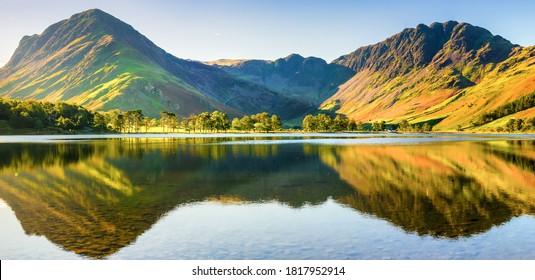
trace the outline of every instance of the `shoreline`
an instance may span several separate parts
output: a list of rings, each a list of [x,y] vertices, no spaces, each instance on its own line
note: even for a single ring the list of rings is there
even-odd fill
[[[121,134],[117,133],[97,134],[61,134],[39,135],[0,135],[0,144],[17,143],[54,143],[87,141],[117,139],[163,139],[224,138],[239,138],[241,143],[263,143],[267,141],[274,144],[278,141],[282,143],[294,143],[298,142],[305,143],[318,143],[328,141],[333,141],[339,144],[383,144],[396,143],[400,140],[414,139],[417,142],[459,141],[518,140],[535,140],[535,134],[505,133],[456,133],[446,132],[424,133],[379,133],[375,132],[353,133],[344,132],[338,133],[331,132],[323,133],[282,132],[266,133],[240,133],[229,132],[225,133],[141,133]],[[287,139],[276,139],[278,138],[289,138]],[[384,141],[390,139],[392,141]]]

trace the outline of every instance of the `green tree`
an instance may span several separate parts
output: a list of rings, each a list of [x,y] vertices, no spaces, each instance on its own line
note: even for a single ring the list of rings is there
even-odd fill
[[[318,114],[316,118],[317,122],[317,130],[320,131],[328,131],[331,129],[331,125],[332,121],[331,117],[325,114]]]
[[[142,110],[135,110],[133,111],[132,112],[132,122],[134,129],[134,130],[137,134],[141,129],[142,123],[143,125],[143,120],[144,116],[143,115]]]
[[[255,123],[251,117],[246,115],[240,119],[240,125],[242,129],[242,130],[246,131],[250,131],[254,129],[254,123]]]
[[[355,131],[357,129],[357,125],[354,120],[349,120],[347,126],[347,130],[350,131]]]
[[[106,131],[107,129],[107,125],[109,121],[107,119],[105,115],[99,113],[95,113],[93,119],[93,127],[98,131]]]
[[[159,126],[160,126],[159,120],[156,119],[156,118],[152,118],[154,119],[151,119],[150,123],[150,127],[155,128]]]
[[[148,132],[151,127],[151,121],[149,117],[147,116],[146,115],[143,119],[143,125],[145,128],[145,133],[149,133]]]
[[[188,119],[188,127],[187,129],[190,133],[192,130],[194,134],[196,132],[197,124],[197,119],[198,117],[199,116],[191,114],[187,119]]]
[[[316,131],[317,129],[317,122],[316,117],[310,114],[307,114],[303,120],[302,124],[303,130],[310,132]]]
[[[241,130],[241,124],[240,119],[236,117],[236,118],[233,119],[231,125],[232,129],[239,131]]]
[[[254,127],[256,131],[259,131],[268,132],[272,130],[271,122],[271,118],[269,114],[270,113],[264,112],[253,115],[251,118],[254,122]],[[258,122],[261,125],[257,125]]]
[[[164,111],[163,111],[159,114],[161,115],[160,124],[162,128],[162,132],[164,133],[166,132],[166,128],[168,124],[169,114],[168,112]]]
[[[167,123],[168,127],[168,131],[170,129],[174,133],[176,128],[177,130],[179,122],[178,118],[175,113],[169,112],[168,115]]]
[[[126,128],[125,129],[126,123],[125,118],[123,114],[121,113],[117,113],[116,115],[115,113],[112,119],[112,126],[115,131],[120,132],[124,132]]]
[[[184,119],[183,117],[180,123],[180,127],[181,127],[186,131],[189,133],[190,130],[189,125],[189,118],[184,117]]]
[[[523,129],[524,125],[524,120],[522,119],[517,119],[516,118],[514,127],[516,131],[521,131]]]
[[[347,129],[349,120],[345,116],[339,115],[338,114],[332,122],[331,126],[331,130],[336,131],[342,131]]]
[[[422,127],[422,131],[424,132],[428,132],[432,131],[432,126],[428,123],[424,123]]]
[[[277,115],[272,115],[271,120],[271,126],[273,131],[278,131],[280,130],[282,125],[282,121],[280,119]]]
[[[411,130],[412,128],[412,127],[408,121],[406,120],[402,120],[402,121],[398,123],[398,129],[399,131],[403,131],[406,132]]]
[[[510,120],[506,123],[505,128],[505,129],[507,132],[511,132],[515,131],[515,127],[516,121],[515,119],[508,119]]]
[[[210,113],[206,112],[200,113],[202,114],[197,115],[196,122],[196,126],[201,132],[205,132],[212,129]]]
[[[217,111],[214,111],[210,116],[210,120],[211,128],[216,130],[216,132],[222,131],[226,131],[230,127],[230,123],[228,119],[228,114]]]
[[[362,121],[358,121],[356,124],[356,127],[357,131],[364,131],[364,123],[363,125]]]

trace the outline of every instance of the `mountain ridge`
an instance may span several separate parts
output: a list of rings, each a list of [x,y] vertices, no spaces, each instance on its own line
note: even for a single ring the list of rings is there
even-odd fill
[[[293,54],[275,60],[231,59],[208,62],[200,62],[178,58],[160,48],[130,25],[98,9],[92,9],[53,24],[38,35],[24,36],[9,62],[0,69],[0,97],[52,101],[66,101],[101,111],[142,109],[149,117],[157,117],[161,111],[169,111],[181,116],[216,110],[227,112],[231,117],[267,111],[295,124],[306,114],[324,111],[345,115],[352,120],[366,122],[383,120],[389,123],[397,123],[404,120],[414,123],[428,122],[440,130],[451,130],[458,127],[474,129],[482,115],[512,102],[535,91],[535,52],[533,47],[521,47],[483,28],[462,22],[450,21],[408,28],[375,44],[359,48],[328,63],[324,59]],[[486,123],[484,128],[492,128],[516,117],[535,117],[535,110],[529,108]]]
[[[301,99],[306,98],[312,106],[316,107],[338,90],[338,86],[350,79],[356,73],[346,67],[333,64],[328,64],[325,60],[315,57],[304,57],[296,53],[274,60],[261,60],[251,59],[245,60],[223,61],[220,65],[217,61],[209,62],[210,64],[219,68],[238,79],[253,83],[288,97]]]
[[[508,101],[508,86],[504,86],[503,91],[497,92],[498,87],[489,86],[493,81],[488,79],[493,76],[494,82],[499,83],[497,77],[508,78],[519,74],[517,69],[508,69],[507,62],[517,56],[519,61],[534,60],[533,56],[524,57],[520,55],[526,48],[515,45],[498,35],[494,35],[483,28],[453,21],[442,23],[434,23],[428,26],[421,24],[414,28],[409,28],[376,44],[359,48],[350,54],[337,58],[332,62],[349,67],[357,72],[349,81],[340,86],[340,90],[324,102],[320,107],[325,110],[330,110],[364,122],[382,120],[392,123],[408,120],[414,123],[431,122],[436,128],[450,130],[458,126],[469,128],[474,128],[472,124],[479,115]],[[525,65],[525,78],[530,79],[535,71],[531,65]],[[531,85],[514,96],[529,94],[534,89],[535,85]],[[495,74],[503,70],[503,75]]]
[[[94,9],[74,15],[70,18],[51,25],[42,34],[29,36],[22,39],[10,62],[0,70],[0,96],[23,99],[35,99],[49,101],[66,101],[83,105],[91,109],[108,111],[114,109],[128,110],[141,108],[148,116],[157,117],[160,111],[171,111],[183,116],[204,111],[220,110],[235,116],[263,111],[275,112],[284,117],[293,118],[296,112],[287,112],[284,108],[291,106],[297,109],[297,115],[301,106],[307,106],[299,100],[292,100],[248,82],[236,80],[222,70],[197,62],[178,59],[157,46],[131,26],[100,10]]]

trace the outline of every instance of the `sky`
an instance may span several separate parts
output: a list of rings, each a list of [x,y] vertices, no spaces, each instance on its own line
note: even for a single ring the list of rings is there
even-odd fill
[[[180,58],[204,61],[220,59],[250,58],[274,60],[294,53],[322,58],[329,62],[342,55],[350,53],[359,47],[377,43],[409,27],[414,27],[420,23],[428,24],[450,20],[468,23],[485,28],[496,35],[500,35],[513,43],[525,46],[535,45],[535,1],[521,0],[497,1],[493,0],[411,1],[309,0],[136,0],[46,0],[0,0],[0,67],[7,63],[24,35],[40,34],[49,26],[74,14],[93,8],[98,8],[128,23],[166,51]]]

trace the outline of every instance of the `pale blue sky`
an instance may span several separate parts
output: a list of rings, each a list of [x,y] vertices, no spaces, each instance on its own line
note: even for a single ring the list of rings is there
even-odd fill
[[[292,53],[323,58],[328,61],[353,51],[361,46],[377,43],[407,27],[414,27],[420,23],[427,24],[452,20],[467,22],[487,29],[513,42],[524,46],[535,45],[535,4],[528,0],[490,1],[458,1],[401,1],[317,0],[266,0],[262,1],[248,0],[127,0],[83,0],[0,0],[0,65],[4,65],[9,59],[23,36],[42,33],[46,27],[79,12],[92,8],[99,8],[128,23],[168,52],[180,58],[200,60],[211,60],[223,58],[246,58],[275,59]]]

